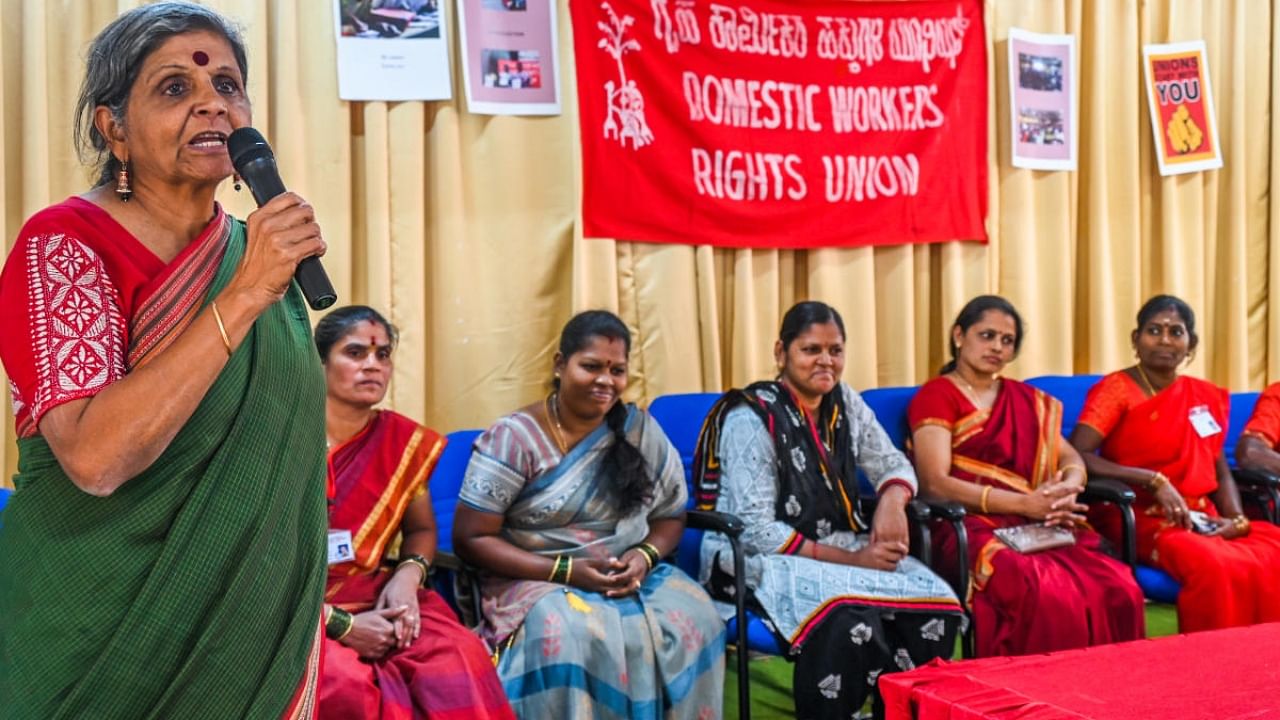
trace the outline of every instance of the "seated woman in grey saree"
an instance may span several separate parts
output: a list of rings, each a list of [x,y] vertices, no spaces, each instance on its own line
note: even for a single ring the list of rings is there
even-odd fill
[[[556,360],[556,390],[547,398],[499,420],[476,443],[459,498],[454,531],[455,549],[465,560],[481,568],[482,637],[498,650],[497,671],[517,715],[523,718],[698,718],[721,717],[725,629],[709,597],[691,578],[659,559],[673,550],[682,533],[687,495],[680,458],[658,425],[647,414],[621,402],[630,338],[624,323],[607,311],[590,311],[575,317],[564,327]]]
[[[891,442],[859,395],[839,380],[843,365],[844,327],[838,312],[823,303],[804,301],[787,312],[775,350],[781,379],[727,392],[711,412],[700,440],[696,464],[699,507],[737,514],[747,526],[743,536],[749,604],[765,616],[775,634],[796,660],[793,687],[798,718],[854,718],[871,695],[879,712],[876,682],[880,674],[910,669],[936,657],[949,657],[962,621],[961,608],[949,585],[908,553],[908,532],[904,508],[917,486],[914,469]],[[718,599],[732,600],[732,552],[725,536],[709,533],[703,541],[701,579]],[[857,470],[863,470],[881,497],[870,524],[859,508]]]

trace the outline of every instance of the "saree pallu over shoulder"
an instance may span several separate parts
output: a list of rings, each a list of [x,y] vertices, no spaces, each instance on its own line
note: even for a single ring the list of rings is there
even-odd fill
[[[634,595],[616,598],[538,580],[516,580],[485,572],[481,578],[482,612],[481,636],[499,650],[497,670],[517,715],[524,717],[637,717],[696,718],[720,716],[723,688],[724,627],[706,593],[679,570],[663,562],[652,569]],[[653,482],[652,493],[635,512],[620,516],[601,462],[614,441],[613,431],[603,424],[561,456],[536,419],[521,411],[500,420],[477,441],[459,499],[474,510],[503,515],[503,538],[524,550],[546,556],[567,555],[579,560],[618,556],[648,535],[650,520],[680,517],[688,499],[680,459],[659,426],[645,413],[629,407],[625,430],[631,443],[638,447]]]
[[[1057,468],[1062,419],[1062,405],[1056,398],[1020,381],[1002,378],[1000,391],[991,409],[976,408],[953,381],[941,376],[925,384],[912,402],[908,417],[913,431],[928,424],[946,427],[952,434],[952,474],[963,480],[1025,493],[1051,480]]]
[[[648,535],[650,518],[677,517],[683,513],[687,496],[682,465],[662,430],[649,415],[631,407],[626,424],[626,434],[639,449],[654,479],[654,494],[636,511],[620,518],[604,482],[601,464],[615,437],[603,423],[560,458],[553,443],[545,442],[536,420],[521,412],[503,419],[478,441],[459,500],[480,511],[504,513],[502,537],[519,548],[549,557],[562,554],[577,558],[617,557]],[[482,572],[481,581],[485,619],[480,634],[495,647],[515,630],[534,603],[562,585],[539,581],[517,580]],[[514,456],[526,455],[524,463]]]
[[[1013,514],[987,514],[970,511],[963,521],[969,536],[969,557],[958,559],[956,534],[943,522],[934,534],[935,558],[969,563],[971,607],[976,629],[976,650],[979,657],[1051,651],[1140,638],[1144,632],[1142,596],[1127,566],[1103,554],[1098,534],[1086,529],[1075,529],[1076,545],[1024,555],[1008,548],[995,535],[996,529],[1030,523],[1026,517]],[[963,481],[1027,494],[1052,479],[1057,469],[1061,426],[1061,405],[1055,399],[1021,382],[1005,379],[991,410],[977,408],[950,379],[937,377],[921,388],[907,413],[913,430],[929,424],[948,426],[953,432],[951,475]]]
[[[1217,489],[1216,463],[1223,450],[1228,422],[1229,396],[1226,390],[1206,381],[1181,375],[1170,385],[1149,398],[1125,371],[1119,371],[1105,376],[1090,392],[1079,422],[1095,428],[1104,438],[1100,451],[1103,456],[1118,463],[1162,472],[1183,496],[1196,497],[1207,495]],[[1220,430],[1202,438],[1189,419],[1190,413],[1201,407],[1210,414]],[[1145,489],[1137,488],[1140,502],[1149,503],[1155,501]]]
[[[331,583],[341,577],[367,574],[378,568],[386,551],[388,543],[399,529],[408,504],[422,492],[447,442],[441,435],[398,413],[385,410],[379,412],[364,430],[329,453],[328,471],[331,505],[329,513],[329,528],[336,530],[350,530],[356,559],[328,567]]]
[[[0,716],[18,718],[309,717],[314,699],[320,613],[325,570],[324,441],[324,382],[300,293],[294,286],[259,318],[187,422],[155,463],[107,497],[88,496],[70,483],[45,440],[37,435],[20,441],[18,487],[0,532]],[[176,267],[147,299],[159,304],[153,320],[135,326],[179,333],[192,308],[207,301],[229,281],[245,249],[244,224],[229,220],[224,253],[203,293],[196,292],[206,273],[195,267]],[[169,340],[159,335],[136,355],[142,361]],[[153,306],[139,305],[137,317]]]
[[[219,212],[208,228],[160,275],[144,287],[145,298],[140,304],[129,324],[129,339],[127,365],[130,370],[140,367],[165,349],[188,327],[212,296],[209,291],[227,248],[236,222],[224,213]]]

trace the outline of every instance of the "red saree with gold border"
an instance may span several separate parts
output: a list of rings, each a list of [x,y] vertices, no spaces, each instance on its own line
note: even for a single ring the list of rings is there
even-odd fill
[[[993,533],[997,529],[1031,522],[1020,515],[970,513],[964,520],[969,539],[971,609],[976,627],[976,651],[979,656],[1028,654],[1141,638],[1145,628],[1141,593],[1126,566],[1101,552],[1099,536],[1088,530],[1076,530],[1076,545],[1023,555],[1005,546]],[[1059,465],[1061,405],[1055,398],[1016,380],[1004,379],[991,410],[977,408],[953,381],[941,376],[923,385],[909,406],[908,417],[912,431],[927,425],[941,426],[953,434],[951,476],[968,482],[1026,494],[1052,479]],[[943,523],[934,534],[935,554],[942,562],[955,558],[955,533]]]
[[[1218,490],[1217,463],[1223,451],[1230,399],[1226,390],[1199,379],[1183,376],[1150,398],[1126,372],[1118,371],[1105,376],[1089,393],[1079,422],[1095,429],[1104,439],[1099,454],[1118,464],[1163,472],[1191,508],[1218,517],[1219,512],[1210,495]],[[1254,521],[1247,536],[1231,540],[1194,533],[1169,523],[1151,493],[1136,487],[1135,514],[1139,557],[1166,571],[1182,585],[1177,601],[1180,630],[1184,632],[1280,621],[1280,529],[1263,521]],[[1189,419],[1193,409],[1207,409],[1222,431],[1201,438]]]
[[[370,662],[339,642],[326,639],[317,716],[337,720],[352,718],[392,720],[423,718],[513,718],[488,651],[480,639],[461,625],[439,594],[424,587],[418,591],[421,634],[407,647]],[[355,560],[330,565],[325,600],[355,614],[373,608],[392,571],[382,563],[388,547],[397,538],[407,506],[426,492],[428,479],[446,445],[446,438],[402,415],[384,409],[353,438],[329,451],[330,530],[350,530]]]

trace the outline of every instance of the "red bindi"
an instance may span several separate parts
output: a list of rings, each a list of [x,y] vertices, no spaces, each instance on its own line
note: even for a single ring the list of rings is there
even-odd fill
[[[208,64],[209,60],[209,56],[203,51],[198,50],[193,53],[192,58],[195,63],[199,66],[204,66]]]

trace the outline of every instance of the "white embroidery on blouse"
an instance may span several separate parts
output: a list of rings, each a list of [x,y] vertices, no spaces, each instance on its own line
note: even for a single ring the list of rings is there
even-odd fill
[[[92,395],[124,375],[124,341],[126,330],[118,305],[117,293],[98,256],[77,239],[59,233],[32,237],[27,247],[28,298],[36,372],[35,397],[30,399],[32,417],[37,420],[47,408],[65,401]],[[15,404],[29,402],[15,393]]]

